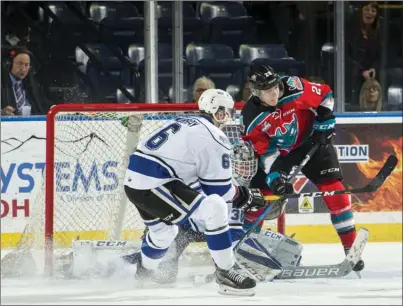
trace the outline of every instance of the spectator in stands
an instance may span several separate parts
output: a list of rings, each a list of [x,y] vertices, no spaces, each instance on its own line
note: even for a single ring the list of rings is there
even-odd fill
[[[215,83],[209,78],[205,76],[202,76],[195,81],[193,88],[193,101],[191,102],[198,102],[199,99],[202,93],[208,89],[214,89],[215,87]]]
[[[251,93],[249,86],[249,82],[247,81],[245,81],[242,87],[242,88],[237,94],[235,98],[236,102],[244,102],[250,97]]]
[[[382,100],[381,87],[378,81],[374,79],[367,79],[362,86],[360,93],[360,110],[363,111],[375,111],[377,112],[381,111],[382,107]]]
[[[379,69],[380,53],[380,18],[378,12],[378,4],[374,1],[365,1],[361,6],[355,19],[353,19],[347,27],[346,34],[348,32],[346,48],[347,57],[346,70],[346,85],[350,84],[352,87],[348,89],[351,94],[347,93],[346,97],[351,104],[358,104],[357,93],[365,81],[369,79],[375,78]]]
[[[31,72],[31,60],[32,54],[26,48],[18,48],[11,51],[9,61],[2,69],[1,87],[1,109],[2,115],[9,116],[15,115],[46,114],[51,105],[40,85],[35,80]]]

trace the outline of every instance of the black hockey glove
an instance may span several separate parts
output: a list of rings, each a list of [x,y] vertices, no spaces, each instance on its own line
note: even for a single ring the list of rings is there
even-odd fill
[[[234,197],[233,202],[233,208],[243,209],[245,211],[256,210],[262,207],[265,207],[266,203],[259,189],[250,189],[246,187],[242,186],[237,186],[238,190],[237,195]]]
[[[332,143],[335,135],[335,124],[336,122],[335,117],[330,110],[323,107],[319,107],[317,111],[318,111],[318,115],[315,120],[313,125],[313,129],[312,140],[313,144],[318,144],[322,147],[326,147]],[[324,112],[323,109],[326,109]]]
[[[267,184],[274,194],[280,196],[286,194],[291,194],[294,192],[293,188],[292,183],[288,182],[286,174],[285,174],[281,172],[272,172],[267,175],[266,180]]]

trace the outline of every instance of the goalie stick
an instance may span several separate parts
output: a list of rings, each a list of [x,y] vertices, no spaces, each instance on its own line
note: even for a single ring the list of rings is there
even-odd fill
[[[280,274],[276,276],[276,279],[309,279],[326,278],[336,278],[345,276],[349,274],[358,261],[360,259],[369,237],[369,231],[364,228],[360,228],[352,246],[345,258],[341,263],[333,265],[302,266],[290,267],[284,267],[284,270]]]
[[[353,268],[359,260],[368,241],[369,235],[369,231],[364,228],[360,228],[357,234],[357,236],[350,250],[343,261],[339,264],[327,265],[300,266],[292,267],[284,267],[283,271],[274,278],[279,280],[290,279],[308,279],[331,278],[336,278],[343,277],[351,273]],[[193,283],[210,283],[214,281],[214,274],[204,275],[206,276],[196,275],[190,275],[189,278]]]
[[[270,201],[275,200],[295,198],[312,197],[317,197],[330,196],[344,194],[352,194],[373,192],[377,191],[383,184],[395,168],[397,164],[398,160],[395,155],[390,155],[383,166],[375,177],[371,181],[370,183],[363,187],[359,188],[355,188],[343,190],[329,191],[320,192],[300,193],[287,194],[280,196],[274,195],[264,196],[264,199]]]

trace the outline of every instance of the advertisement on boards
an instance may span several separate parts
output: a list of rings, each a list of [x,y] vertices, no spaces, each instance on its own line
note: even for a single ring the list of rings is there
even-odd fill
[[[336,130],[336,137],[335,144],[344,178],[344,184],[346,188],[355,188],[365,186],[379,171],[390,154],[396,155],[399,161],[397,166],[383,186],[375,193],[360,194],[352,195],[351,198],[353,210],[357,212],[402,212],[402,137],[401,124],[338,124]],[[287,213],[323,213],[328,212],[327,208],[321,198],[307,198],[306,199],[290,200],[287,207]],[[298,177],[294,182],[294,188],[296,192],[312,192],[317,191],[316,187],[305,177]]]
[[[85,128],[86,122],[67,122],[59,122],[59,131],[56,137],[56,154],[55,170],[56,196],[62,204],[63,215],[75,220],[71,224],[76,225],[86,222],[85,230],[103,230],[103,220],[96,224],[87,221],[94,219],[94,211],[98,216],[109,215],[107,205],[103,205],[105,212],[100,211],[99,202],[114,203],[123,197],[118,183],[126,167],[120,158],[125,155],[125,139],[116,135],[123,135],[120,125],[106,127],[103,122],[91,123],[91,127]],[[370,124],[364,123],[354,124],[338,123],[335,143],[344,177],[344,185],[349,188],[365,186],[377,173],[389,154],[395,154],[399,160],[396,169],[377,193],[351,195],[353,210],[359,213],[381,213],[385,212],[400,213],[402,209],[402,140],[401,123]],[[44,213],[43,181],[45,170],[46,136],[46,122],[41,120],[33,121],[1,122],[1,219],[2,241],[4,233],[18,233],[23,231],[28,219],[34,213]],[[320,198],[306,198],[295,200],[290,200],[287,206],[287,225],[294,225],[292,215],[298,218],[298,224],[311,224],[302,217],[325,215],[328,224],[328,209]],[[303,176],[297,176],[293,183],[295,192],[312,192],[317,191],[316,187]],[[312,235],[313,227],[309,225],[306,241],[314,242]],[[66,226],[60,228],[65,231],[77,230]],[[142,128],[149,129],[151,123],[147,122]],[[296,228],[300,237],[304,231],[300,228]],[[386,229],[385,236],[389,237],[391,229]],[[75,124],[80,124],[80,129],[76,128]]]
[[[119,126],[110,126],[106,128],[103,122],[93,123],[92,129],[85,129],[79,130],[74,128],[74,122],[65,121],[59,124],[57,135],[54,170],[55,176],[55,196],[58,203],[63,203],[61,207],[55,208],[55,214],[59,214],[61,209],[70,219],[74,219],[74,224],[79,224],[84,220],[88,223],[96,213],[103,215],[96,203],[103,201],[108,201],[112,203],[118,199],[122,193],[119,187],[119,173],[122,173],[122,159],[125,147],[124,139],[117,138]],[[18,232],[24,229],[27,218],[32,216],[33,212],[43,214],[44,208],[44,185],[46,141],[45,122],[21,121],[23,122],[2,122],[1,139],[1,232]],[[99,229],[101,225],[94,223],[94,229]],[[63,230],[72,230],[66,225]],[[111,147],[115,149],[107,149]]]

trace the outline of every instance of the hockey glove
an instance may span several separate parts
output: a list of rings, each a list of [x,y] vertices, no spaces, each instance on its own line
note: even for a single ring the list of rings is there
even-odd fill
[[[266,180],[267,184],[274,194],[280,196],[286,194],[291,194],[294,192],[293,188],[292,183],[288,182],[287,177],[284,173],[280,172],[272,172],[267,175]]]
[[[265,207],[266,203],[264,199],[262,194],[260,193],[259,189],[250,189],[246,187],[242,186],[237,186],[238,190],[238,191],[236,195],[233,200],[233,208],[243,209],[245,211],[256,210],[262,207]]]
[[[332,143],[335,135],[335,124],[336,122],[335,117],[332,113],[328,112],[329,113],[318,115],[315,120],[313,125],[313,129],[312,140],[313,144],[318,144],[322,147],[326,147]]]

